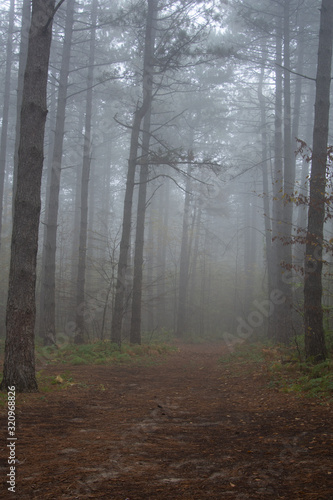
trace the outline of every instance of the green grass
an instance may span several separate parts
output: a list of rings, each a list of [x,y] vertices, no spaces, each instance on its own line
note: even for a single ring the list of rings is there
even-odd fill
[[[250,343],[244,342],[245,343],[238,344],[234,347],[234,351],[220,358],[219,362],[224,364],[229,363],[248,364],[246,363],[262,364],[265,359],[262,350],[271,346],[267,343],[258,342],[254,343]]]
[[[329,355],[326,361],[318,364],[313,364],[305,361],[303,338],[299,338],[294,341],[294,345],[286,346],[274,346],[270,343],[259,342],[255,343],[244,343],[236,347],[234,352],[221,358],[220,362],[228,366],[230,373],[238,373],[241,366],[242,372],[260,371],[268,377],[268,383],[269,387],[274,388],[282,392],[298,394],[301,397],[317,398],[322,400],[333,399],[333,358],[331,349],[329,349]]]
[[[54,346],[50,347],[36,347],[36,358],[42,360],[49,364],[56,364],[60,363],[74,365],[103,365],[129,363],[141,359],[156,357],[164,354],[174,349],[166,344],[137,345],[123,344],[120,348],[118,345],[108,341],[100,341],[81,345],[68,344],[62,348],[58,348]]]
[[[44,371],[45,370],[41,370],[36,373],[36,377],[38,385],[39,392],[46,393],[52,392],[58,389],[65,389],[75,384],[73,377],[68,370],[55,376],[46,375]]]
[[[333,364],[331,359],[327,359],[326,361],[315,365],[308,363],[291,361],[290,363],[283,366],[277,362],[273,363],[269,368],[271,379],[271,384],[283,392],[300,394],[301,396],[312,397],[322,399],[333,398]]]
[[[0,408],[5,408],[7,404],[7,393],[3,392],[0,392]]]

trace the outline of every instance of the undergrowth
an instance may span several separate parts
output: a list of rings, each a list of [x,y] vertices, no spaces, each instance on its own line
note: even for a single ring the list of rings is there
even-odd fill
[[[106,365],[110,364],[131,362],[135,360],[151,359],[155,357],[166,353],[173,349],[166,344],[159,344],[147,345],[149,344],[137,345],[123,344],[120,346],[109,341],[99,341],[92,343],[80,345],[68,344],[59,348],[55,346],[45,347],[37,346],[36,351],[36,356],[38,360],[53,364],[60,363],[74,365]]]
[[[304,348],[304,343],[302,337],[294,339],[290,346],[275,345],[266,342],[246,343],[236,346],[234,351],[228,355],[220,359],[220,363],[226,363],[230,365],[229,372],[237,371],[237,369],[233,370],[232,365],[241,365],[243,370],[246,366],[248,370],[252,370],[258,371],[269,379],[268,386],[282,392],[290,393],[294,393],[302,397],[312,397],[322,399],[333,398],[333,366],[332,345],[331,338],[328,338],[328,357],[324,362],[317,364],[305,361]]]

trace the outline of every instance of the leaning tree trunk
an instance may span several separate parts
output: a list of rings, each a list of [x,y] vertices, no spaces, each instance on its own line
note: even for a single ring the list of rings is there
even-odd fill
[[[11,257],[6,322],[6,341],[3,379],[0,388],[5,391],[9,386],[15,386],[16,392],[33,392],[38,390],[35,375],[34,342],[35,312],[36,261],[38,244],[38,234],[41,202],[40,193],[43,163],[44,132],[47,112],[46,95],[49,57],[52,34],[52,24],[55,0],[32,0],[32,18],[29,36],[28,54],[24,82],[22,104],[16,193],[11,246]]]
[[[123,216],[122,233],[118,265],[116,291],[114,305],[114,311],[112,319],[111,334],[111,340],[119,345],[121,344],[121,338],[122,322],[124,314],[124,303],[126,284],[126,276],[127,264],[130,241],[132,210],[135,175],[141,123],[151,104],[151,94],[150,89],[152,85],[151,58],[151,46],[153,26],[153,15],[155,11],[157,0],[148,0],[148,9],[146,25],[143,71],[143,104],[135,110],[132,128],[126,185]]]
[[[2,222],[3,200],[4,185],[7,148],[8,130],[9,108],[10,100],[11,70],[13,59],[12,40],[13,34],[15,1],[11,0],[10,4],[8,28],[8,33],[6,51],[6,58],[5,81],[3,99],[2,122],[0,144],[0,243],[1,245]]]
[[[308,216],[308,228],[306,240],[304,299],[305,336],[306,358],[319,362],[326,358],[326,349],[323,322],[322,295],[322,263],[323,241],[323,231],[325,215],[325,200],[329,114],[332,54],[333,32],[333,0],[322,0],[321,10],[316,88],[315,113],[313,137],[313,147],[310,186],[310,202]]]
[[[76,344],[82,344],[84,341],[85,321],[84,323],[85,303],[85,284],[86,262],[87,240],[88,216],[88,193],[91,158],[91,128],[92,110],[93,88],[95,50],[96,28],[98,2],[95,0],[93,2],[91,19],[92,29],[90,43],[87,82],[87,92],[85,122],[84,145],[81,184],[81,212],[80,221],[79,244],[78,267],[77,278],[76,301],[76,330],[74,340]]]

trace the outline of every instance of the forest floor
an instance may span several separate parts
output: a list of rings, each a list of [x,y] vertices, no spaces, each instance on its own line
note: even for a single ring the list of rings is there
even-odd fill
[[[0,471],[2,476],[0,497],[12,499],[76,499],[141,500],[186,499],[190,500],[219,499],[301,499],[326,500],[333,499],[333,432],[332,404],[315,399],[301,398],[269,388],[267,372],[256,365],[218,362],[228,354],[223,344],[209,345],[179,345],[177,351],[162,356],[153,363],[134,363],[109,366],[46,366],[45,374],[55,376],[69,371],[72,382],[48,392],[17,396],[16,493],[7,492],[8,457],[6,407],[0,410],[2,433]]]

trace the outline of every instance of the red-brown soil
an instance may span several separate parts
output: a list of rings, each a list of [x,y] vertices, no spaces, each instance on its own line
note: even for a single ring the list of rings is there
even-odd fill
[[[231,365],[218,363],[224,348],[218,345],[206,346],[180,346],[178,352],[169,354],[152,367],[139,364],[110,366],[46,367],[46,373],[57,375],[68,369],[77,385],[43,394],[19,395],[17,413],[17,472],[16,493],[7,492],[7,430],[6,409],[1,410],[2,437],[0,471],[2,476],[0,497],[7,499],[78,499],[141,500],[186,499],[191,500],[216,499],[294,499],[333,500],[333,437],[331,405],[314,400],[297,398],[293,395],[280,393],[268,388],[268,380],[264,371],[248,370],[246,366],[237,373],[231,373]]]

